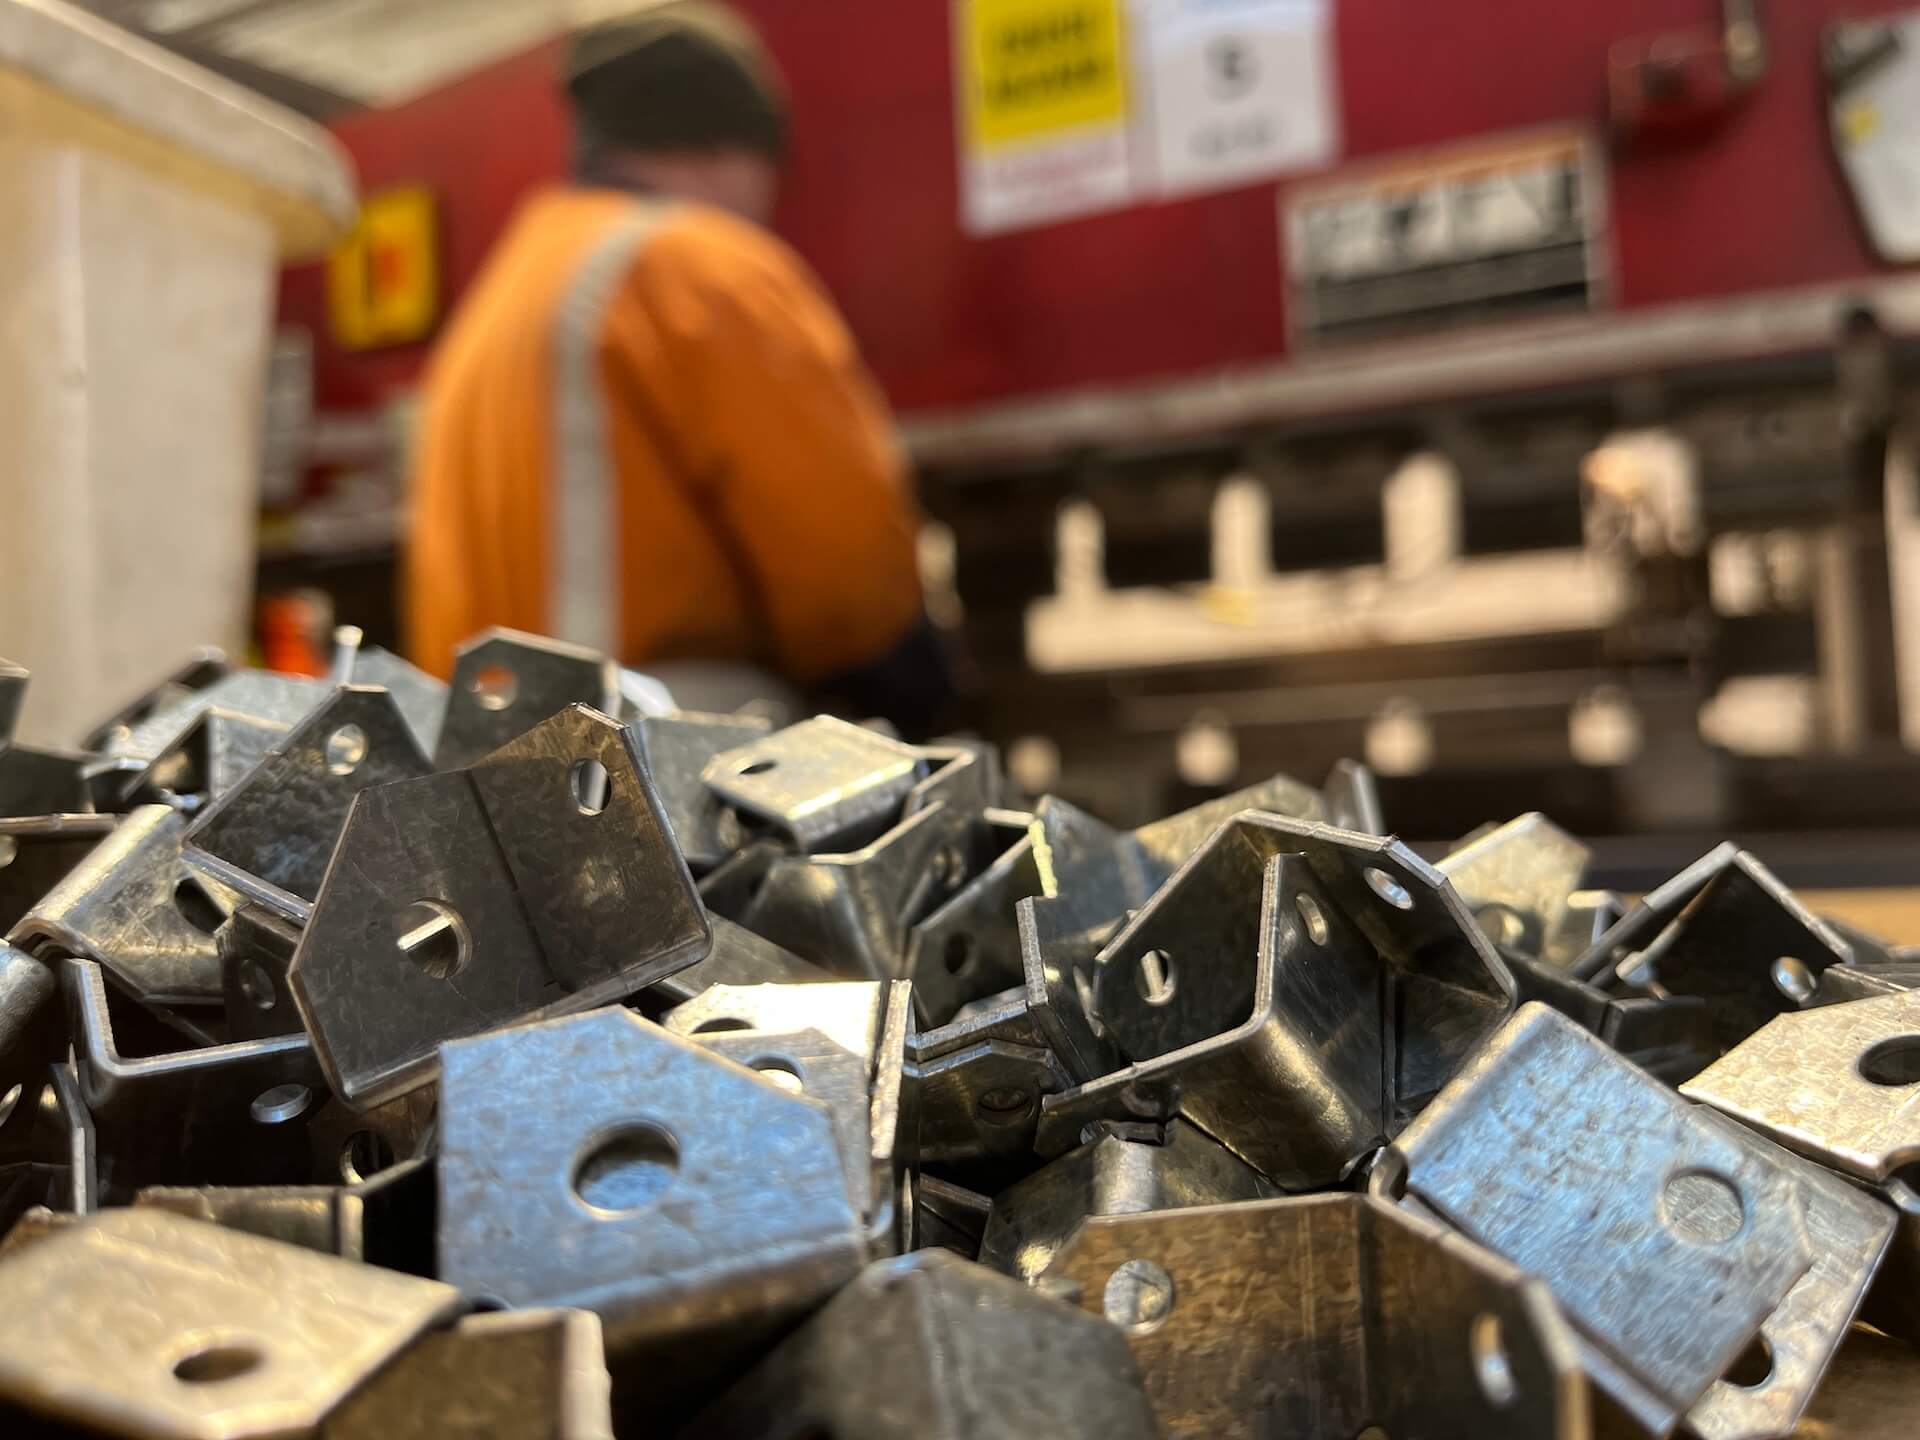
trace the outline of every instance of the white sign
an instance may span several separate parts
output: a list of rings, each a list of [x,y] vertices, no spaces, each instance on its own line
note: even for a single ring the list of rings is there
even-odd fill
[[[1147,96],[1140,112],[1140,143],[1157,192],[1170,197],[1233,186],[1322,166],[1337,156],[1339,140],[1329,0],[1132,0],[1136,68]]]

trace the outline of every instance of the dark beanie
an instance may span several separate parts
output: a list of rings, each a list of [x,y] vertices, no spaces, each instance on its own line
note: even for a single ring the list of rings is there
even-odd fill
[[[586,128],[599,140],[638,151],[745,147],[778,158],[784,149],[786,126],[785,102],[777,72],[756,32],[745,20],[722,6],[684,0],[626,19],[593,26],[575,36],[565,62],[565,83]]]

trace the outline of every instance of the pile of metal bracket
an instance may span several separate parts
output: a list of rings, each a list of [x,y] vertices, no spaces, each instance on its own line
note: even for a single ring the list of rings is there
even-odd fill
[[[67,754],[5,743],[0,754],[0,1433],[161,1437],[757,1437],[761,1440],[1209,1437],[1333,1440],[1914,1435],[1920,1414],[1920,1022],[1920,959],[1810,914],[1751,854],[1723,846],[1633,905],[1583,887],[1587,850],[1536,814],[1484,831],[1432,864],[1387,834],[1367,772],[1344,764],[1318,790],[1284,776],[1128,833],[1050,797],[1013,809],[993,751],[971,742],[917,746],[846,722],[684,714],[600,655],[500,631],[463,649],[450,687],[346,636],[326,682],[241,670],[203,656]],[[27,677],[0,665],[0,743],[10,738]]]

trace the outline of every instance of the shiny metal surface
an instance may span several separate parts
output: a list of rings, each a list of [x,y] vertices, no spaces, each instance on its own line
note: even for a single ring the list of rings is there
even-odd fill
[[[917,748],[830,716],[817,716],[714,756],[702,772],[707,784],[725,803],[782,836],[803,853],[855,849],[878,837],[901,811],[910,790],[926,775],[927,760]]]
[[[625,728],[585,706],[571,706],[469,768],[367,790],[357,797],[287,978],[334,1092],[363,1107],[430,1079],[437,1043],[507,1023],[584,1010],[634,991],[702,958],[711,942],[707,920]],[[597,772],[602,791],[583,795],[579,782]]]
[[[1061,1440],[1153,1440],[1158,1434],[1125,1342],[1111,1326],[944,1251],[931,1250],[873,1264],[687,1427],[683,1434],[721,1440],[758,1440],[770,1436],[833,1436],[837,1440],[891,1440],[909,1434],[929,1440],[992,1440],[1030,1434]]]
[[[461,1302],[453,1287],[322,1256],[295,1247],[148,1208],[106,1211],[5,1256],[0,1268],[0,1399],[32,1415],[90,1426],[113,1435],[206,1440],[275,1436],[308,1430],[427,1327],[455,1315]]]
[[[1128,1338],[1159,1422],[1170,1440],[1235,1435],[1312,1440],[1353,1440],[1375,1427],[1398,1440],[1474,1440],[1494,1436],[1585,1440],[1592,1432],[1572,1334],[1540,1282],[1444,1229],[1360,1195],[1326,1195],[1088,1219],[1056,1256],[1040,1283],[1110,1321]]]
[[[1565,1018],[1537,1003],[1524,1006],[1396,1141],[1371,1176],[1371,1192],[1436,1215],[1481,1245],[1545,1281],[1582,1340],[1582,1361],[1594,1383],[1656,1434],[1668,1428],[1721,1378],[1815,1261],[1798,1170],[1728,1136],[1716,1117],[1696,1110]]]

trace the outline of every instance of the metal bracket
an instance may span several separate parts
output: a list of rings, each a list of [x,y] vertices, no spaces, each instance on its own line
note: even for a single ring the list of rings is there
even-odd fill
[[[14,926],[7,939],[38,955],[66,954],[93,960],[112,972],[119,986],[149,1004],[218,1004],[224,989],[214,935],[233,906],[223,886],[190,872],[181,859],[186,818],[163,805],[136,808]]]
[[[995,1196],[978,1249],[980,1262],[1029,1283],[1036,1282],[1082,1221],[1089,1217],[1159,1211],[1273,1198],[1274,1188],[1264,1177],[1191,1125],[1175,1119],[1166,1125],[1160,1144],[1108,1134],[1054,1161]]]
[[[468,769],[370,789],[357,797],[287,978],[334,1092],[361,1107],[430,1079],[436,1044],[511,1022],[576,1012],[629,994],[701,959],[712,942],[707,920],[628,732],[604,714],[576,705],[561,711]]]
[[[715,756],[703,770],[707,785],[728,805],[778,832],[803,853],[856,850],[880,837],[900,814],[909,793],[927,772],[922,751],[859,726],[823,714]]]
[[[368,788],[426,776],[429,764],[389,691],[344,685],[283,738],[242,780],[215,799],[186,832],[184,843],[189,859],[238,892],[258,896],[263,885],[281,894],[267,897],[285,914],[288,895],[310,903],[315,899],[355,798]]]
[[[1041,1141],[1046,1154],[1070,1146],[1088,1119],[1140,1115],[1142,1096],[1181,1113],[1285,1188],[1335,1183],[1406,1121],[1513,1008],[1512,979],[1445,880],[1399,842],[1253,813],[1226,822],[1101,952],[1092,971],[1093,1006],[1107,1032],[1134,1063],[1044,1102]]]
[[[1709,1105],[1803,1155],[1867,1182],[1886,1183],[1899,1168],[1920,1160],[1920,992],[1903,993],[1778,1016],[1680,1088],[1683,1096]]]
[[[1478,1243],[1545,1281],[1581,1337],[1582,1361],[1594,1383],[1654,1434],[1665,1433],[1731,1366],[1814,1262],[1803,1184],[1795,1168],[1730,1139],[1713,1115],[1690,1106],[1566,1018],[1539,1004],[1528,1004],[1494,1037],[1381,1158],[1371,1177],[1372,1192],[1437,1215]]]
[[[769,733],[769,723],[756,717],[683,714],[642,717],[632,723],[639,751],[653,782],[674,835],[691,870],[699,876],[717,867],[740,846],[740,824],[702,777],[707,766],[721,752],[752,743]]]
[[[603,655],[571,644],[498,627],[482,633],[457,649],[445,715],[433,757],[434,770],[444,771],[471,766],[569,706],[585,705],[611,716],[620,713],[619,666]]]
[[[0,1405],[115,1436],[208,1440],[307,1432],[427,1328],[456,1314],[461,1298],[451,1286],[347,1262],[153,1208],[108,1210],[10,1253],[0,1263],[0,1288],[9,1300],[0,1310]]]
[[[924,1440],[993,1440],[1030,1434],[1058,1440],[1155,1440],[1158,1434],[1124,1341],[1112,1328],[943,1250],[929,1250],[873,1264],[687,1427],[685,1434],[709,1440],[765,1440],[769,1437],[833,1436],[837,1440],[896,1440],[905,1432]]]
[[[1755,857],[1728,842],[1718,847],[1654,890],[1606,932],[1590,951],[1569,968],[1575,978],[1609,985],[1616,977],[1632,983],[1656,982],[1665,992],[1707,998],[1719,1046],[1729,1049],[1776,1015],[1804,1008],[1815,1001],[1824,969],[1852,963],[1852,949],[1829,925],[1811,912]]]
[[[1436,869],[1449,879],[1483,931],[1496,943],[1515,947],[1543,959],[1566,933],[1573,895],[1579,891],[1592,851],[1535,811],[1473,837],[1434,864]],[[1577,957],[1577,952],[1559,956],[1562,965]]]
[[[1061,1248],[1039,1283],[1112,1322],[1129,1339],[1160,1424],[1171,1440],[1232,1435],[1274,1435],[1296,1440],[1354,1440],[1376,1426],[1396,1440],[1497,1436],[1510,1440],[1586,1440],[1586,1387],[1570,1332],[1541,1282],[1439,1227],[1361,1195],[1327,1195],[1091,1218]]]
[[[829,1108],[615,1007],[448,1043],[442,1048],[439,1272],[469,1294],[512,1306],[571,1304],[601,1316],[609,1354],[663,1407],[817,1304],[850,1279],[866,1256],[861,1214],[852,1202]],[[525,1124],[531,1097],[542,1107],[540,1124]],[[636,1371],[629,1362],[642,1353],[651,1362]]]

